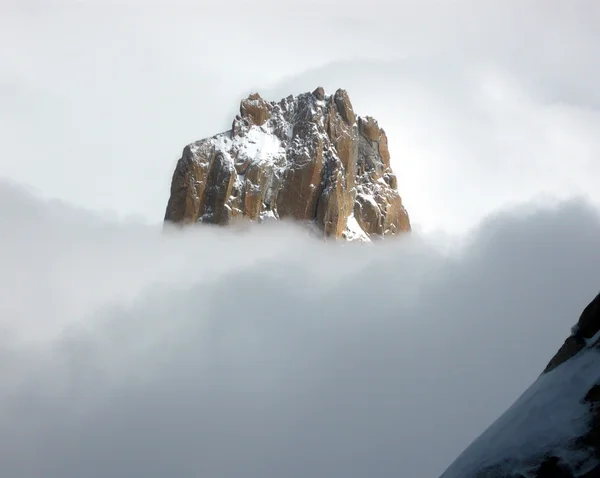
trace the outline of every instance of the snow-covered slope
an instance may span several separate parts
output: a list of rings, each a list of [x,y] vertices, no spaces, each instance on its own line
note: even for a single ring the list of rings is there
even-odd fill
[[[285,98],[278,102],[268,102],[255,93],[241,102],[239,115],[234,119],[231,130],[186,146],[173,175],[170,197],[164,220],[179,223],[201,222],[226,225],[233,219],[244,217],[251,220],[290,218],[315,224],[326,236],[365,241],[375,236],[380,237],[410,230],[410,223],[397,190],[397,180],[391,169],[386,134],[372,117],[356,117],[346,91],[338,90],[328,97],[321,87],[312,92]]]
[[[588,305],[569,337],[544,372],[507,411],[470,445],[444,473],[441,478],[551,478],[600,477],[600,294]]]

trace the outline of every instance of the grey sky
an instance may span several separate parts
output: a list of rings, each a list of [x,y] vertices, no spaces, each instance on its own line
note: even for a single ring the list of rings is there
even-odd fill
[[[404,1],[346,2],[343,8],[332,0],[317,2],[233,1],[228,2],[154,1],[1,1],[0,6],[0,139],[4,147],[0,175],[30,184],[46,197],[59,197],[71,203],[124,216],[138,215],[153,223],[162,219],[173,165],[185,144],[228,128],[240,98],[254,89],[273,99],[323,84],[329,88],[346,87],[359,113],[376,115],[390,136],[393,164],[398,172],[400,188],[416,226],[463,232],[493,209],[540,194],[560,195],[589,194],[596,203],[600,201],[593,179],[598,173],[600,126],[597,88],[600,8],[595,0],[459,1]]]

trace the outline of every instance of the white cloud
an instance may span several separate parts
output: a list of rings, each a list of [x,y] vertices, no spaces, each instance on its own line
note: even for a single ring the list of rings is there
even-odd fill
[[[12,185],[0,187],[0,263],[0,315],[3,319],[0,401],[0,460],[5,478],[71,477],[256,476],[438,476],[468,443],[498,416],[542,370],[598,287],[600,225],[599,212],[580,200],[544,206],[523,206],[493,215],[467,235],[449,240],[421,234],[371,247],[320,243],[294,228],[264,226],[244,232],[204,227],[187,234],[162,234],[156,227],[113,222],[55,203],[44,203]]]
[[[595,183],[600,134],[598,76],[600,4],[595,0],[529,0],[488,2],[457,0],[347,2],[342,6],[336,1],[307,2],[241,1],[196,3],[187,0],[121,1],[5,1],[0,2],[0,140],[5,147],[0,163],[0,175],[33,185],[41,194],[98,210],[111,209],[121,216],[138,213],[154,223],[163,217],[174,162],[186,143],[228,129],[241,97],[254,88],[284,96],[322,85],[348,88],[358,113],[375,115],[390,135],[393,159],[399,172],[401,190],[414,221],[427,229],[466,230],[495,208],[544,192],[562,197],[586,193],[598,204]]]

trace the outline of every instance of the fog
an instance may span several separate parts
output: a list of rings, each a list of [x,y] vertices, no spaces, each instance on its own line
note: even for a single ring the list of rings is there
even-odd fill
[[[372,246],[325,243],[288,223],[237,230],[206,227],[180,232],[113,219],[38,198],[23,187],[2,182],[0,208],[0,312],[3,330],[0,352],[0,460],[3,478],[74,477],[286,477],[327,476],[332,478],[402,476],[435,477],[533,381],[567,335],[585,305],[597,293],[600,229],[599,212],[583,200],[523,205],[496,212],[464,236],[414,235]]]

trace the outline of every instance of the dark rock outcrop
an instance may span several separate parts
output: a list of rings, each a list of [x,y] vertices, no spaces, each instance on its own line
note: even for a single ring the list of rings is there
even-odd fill
[[[268,102],[255,93],[241,101],[240,112],[233,121],[232,130],[186,146],[173,174],[170,196],[166,210],[165,221],[181,224],[200,222],[225,225],[238,217],[256,221],[289,218],[314,224],[328,237],[365,240],[410,231],[410,221],[397,190],[397,179],[390,166],[390,156],[386,133],[373,118],[356,116],[347,93],[340,89],[329,97],[320,86],[312,92],[285,98],[278,102]]]

